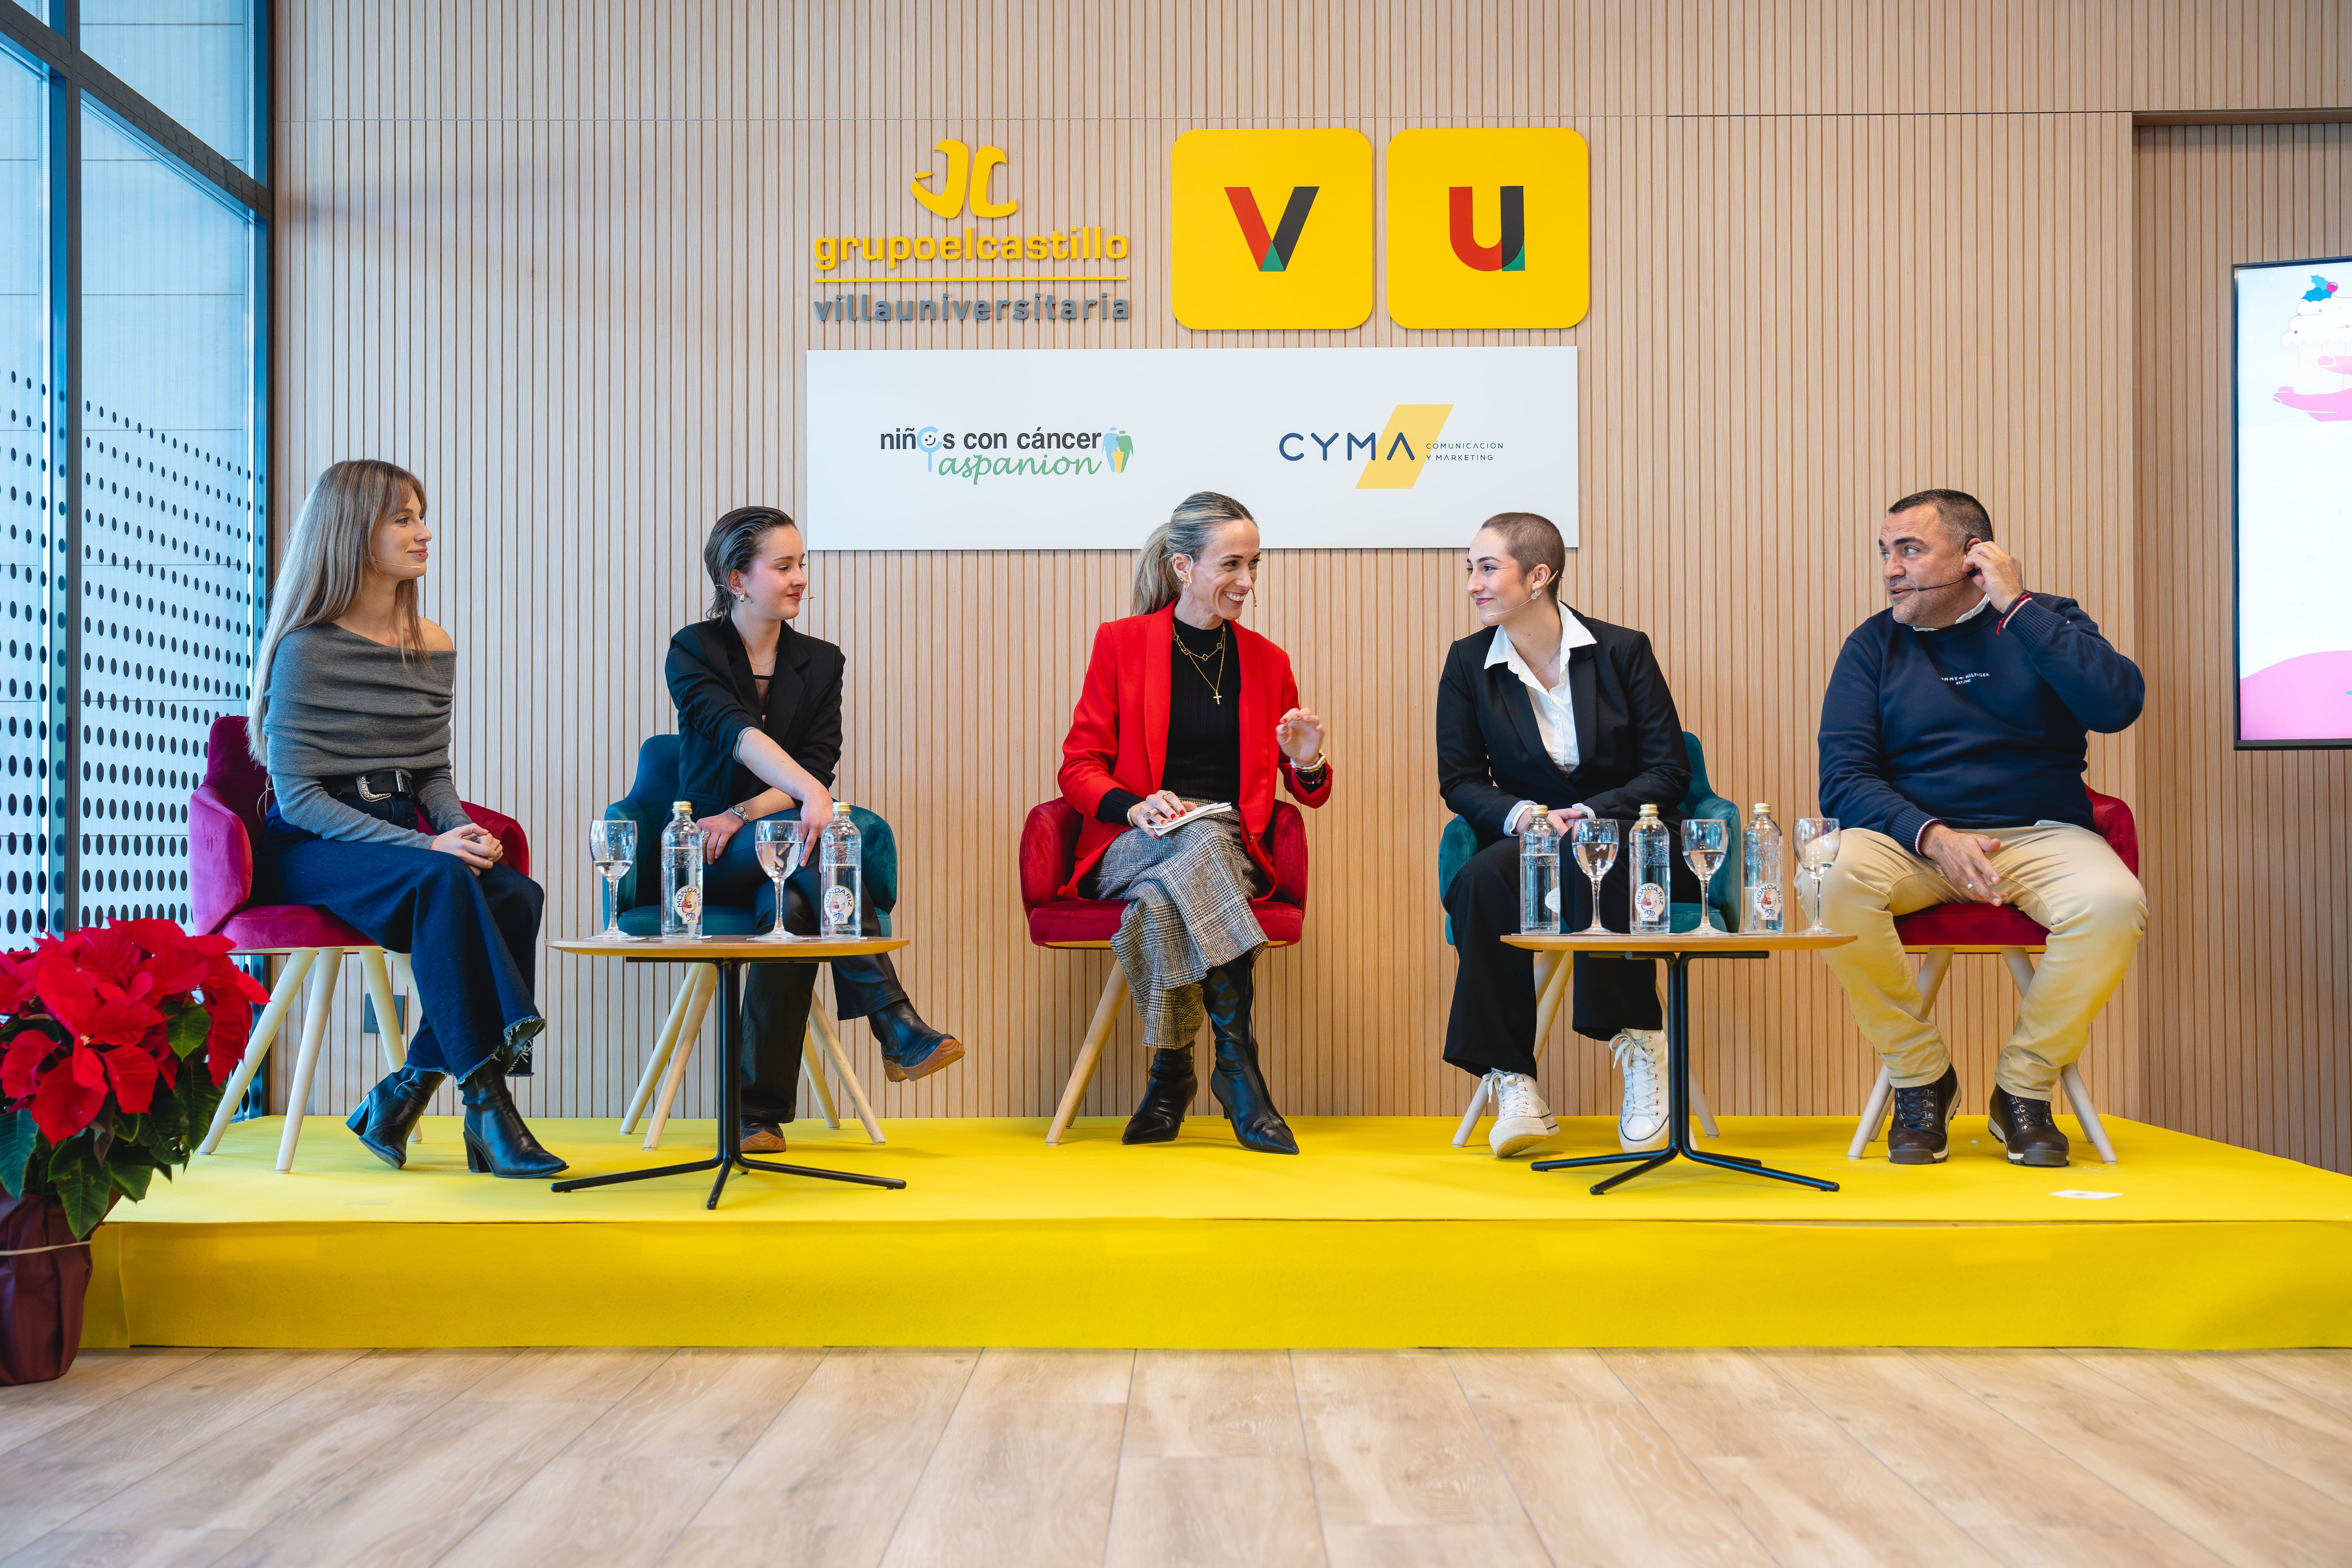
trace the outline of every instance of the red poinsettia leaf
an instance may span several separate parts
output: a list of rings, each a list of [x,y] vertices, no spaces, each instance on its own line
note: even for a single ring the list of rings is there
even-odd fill
[[[60,1144],[88,1128],[104,1104],[107,1093],[106,1069],[96,1053],[76,1047],[64,1063],[43,1077],[29,1106],[37,1125],[53,1144]]]
[[[47,1010],[81,1042],[104,1046],[136,1044],[148,1030],[162,1021],[162,1015],[143,1001],[148,981],[144,975],[134,976],[131,990],[95,980],[78,968],[73,952],[62,943],[45,948],[36,966],[36,987]]]
[[[7,1040],[5,1057],[0,1057],[0,1091],[12,1100],[24,1100],[34,1095],[43,1062],[60,1048],[60,1043],[42,1029],[26,1027]]]
[[[32,988],[34,952],[0,953],[0,1015],[14,1015],[34,993]]]
[[[126,987],[143,964],[147,955],[120,923],[100,928],[84,928],[70,934],[61,945],[70,953],[77,967],[87,975]]]
[[[122,1047],[96,1052],[103,1060],[119,1105],[125,1112],[142,1115],[151,1106],[159,1075],[155,1058],[138,1047]]]
[[[244,1055],[250,1033],[251,1018],[249,1008],[238,1001],[214,1004],[209,1009],[209,1025],[205,1045],[207,1068],[214,1086],[225,1086]]]
[[[110,929],[126,935],[148,954],[145,969],[152,983],[152,994],[158,997],[185,994],[201,984],[212,961],[212,953],[188,937],[175,922],[159,918],[118,921]]]
[[[202,984],[205,1002],[217,1011],[219,1003],[239,998],[255,1005],[265,1004],[268,998],[268,989],[257,980],[227,959],[225,952],[215,954]],[[221,937],[215,939],[226,945],[230,939]]]

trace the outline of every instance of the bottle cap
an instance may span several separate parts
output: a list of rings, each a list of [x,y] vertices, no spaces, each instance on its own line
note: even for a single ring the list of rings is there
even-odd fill
[[[1766,816],[1769,814],[1769,804],[1764,802],[1756,802],[1751,808],[1752,814],[1758,816]]]
[[[692,810],[692,802],[684,800],[673,801],[672,809],[674,813],[690,815]]]
[[[1549,809],[1547,805],[1539,803],[1534,805],[1534,816],[1538,817],[1547,816]]]
[[[1641,805],[1640,810],[1641,816],[1646,818],[1655,817],[1658,814],[1658,808],[1655,805],[1646,804]]]

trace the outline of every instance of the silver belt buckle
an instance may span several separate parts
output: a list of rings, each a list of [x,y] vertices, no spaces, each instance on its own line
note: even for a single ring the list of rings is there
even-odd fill
[[[358,790],[363,800],[371,802],[379,802],[392,798],[392,794],[380,794],[372,790],[369,785],[367,774],[357,775],[356,783]],[[394,769],[395,793],[397,788],[398,772]]]

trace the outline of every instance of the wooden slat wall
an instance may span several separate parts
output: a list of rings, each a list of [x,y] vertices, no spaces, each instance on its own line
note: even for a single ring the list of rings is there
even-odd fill
[[[2352,126],[2314,125],[2146,130],[2137,137],[2138,491],[2144,552],[2139,591],[2147,624],[2166,630],[2144,650],[2151,700],[2142,729],[2143,771],[2169,784],[2141,816],[2151,902],[2171,917],[2154,924],[2144,954],[2147,1108],[2165,1123],[2342,1170],[2352,1165],[2352,752],[2233,751],[2231,389],[2231,265],[2352,254]]]
[[[374,452],[425,476],[446,550],[427,599],[464,648],[457,763],[467,789],[530,825],[557,929],[591,919],[583,824],[625,787],[636,740],[673,722],[656,668],[667,635],[699,606],[696,546],[709,518],[748,500],[798,500],[800,350],[859,342],[950,347],[1572,342],[1580,356],[1584,542],[1569,572],[1579,607],[1652,632],[1723,794],[1809,810],[1818,690],[1843,632],[1875,609],[1871,529],[1886,499],[1929,482],[1977,490],[2038,583],[2081,597],[2125,648],[2137,649],[2132,406],[2131,109],[2278,106],[2352,99],[2352,30],[2338,5],[1906,5],[1194,4],[438,5],[281,5],[278,516],[334,457]],[[1033,950],[1023,937],[1012,857],[1022,816],[1046,795],[1091,626],[1123,609],[1128,558],[1106,552],[856,552],[854,518],[814,519],[818,584],[804,626],[850,655],[845,793],[897,825],[907,862],[907,973],[921,1008],[974,1047],[963,1066],[921,1084],[884,1089],[861,1029],[856,1044],[887,1114],[1047,1112],[1109,960]],[[1381,142],[1409,124],[1501,122],[1573,124],[1594,151],[1594,310],[1568,333],[1404,333],[1381,318],[1346,333],[1191,334],[1167,310],[1164,168],[1174,136],[1197,124],[1350,124]],[[1315,883],[1307,942],[1267,963],[1260,1021],[1281,1102],[1298,1112],[1449,1112],[1465,1083],[1436,1059],[1452,968],[1440,935],[1429,715],[1443,647],[1469,626],[1450,552],[1289,552],[1268,517],[1273,560],[1256,624],[1290,649],[1343,769],[1335,805],[1310,816]],[[1024,219],[1100,223],[1137,237],[1130,327],[915,326],[880,341],[810,320],[808,241],[818,233],[915,231],[907,180],[950,134],[1006,146]],[[1872,1067],[1824,973],[1797,962],[1706,976],[1703,1071],[1719,1106],[1753,1112],[1856,1107]],[[553,1028],[530,1110],[600,1115],[618,1107],[668,990],[666,981],[557,960],[542,979]],[[1966,963],[1943,1006],[1978,1087],[2012,1007],[1996,964]],[[2137,981],[2103,1021],[2089,1068],[2102,1096],[2127,1112],[2142,1103]],[[1561,1033],[1545,1069],[1555,1106],[1593,1112],[1614,1103],[1602,1053]],[[373,1078],[352,1028],[344,1005],[320,1106],[346,1105]],[[2094,781],[2137,799],[2147,787],[2137,732],[2097,746]],[[1129,1024],[1088,1105],[1123,1109],[1139,1081]]]

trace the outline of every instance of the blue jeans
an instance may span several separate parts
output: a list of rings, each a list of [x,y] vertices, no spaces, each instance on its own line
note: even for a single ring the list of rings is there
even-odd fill
[[[530,1072],[532,1039],[546,1026],[534,998],[535,948],[545,897],[539,883],[502,865],[478,875],[455,856],[423,847],[329,839],[287,824],[273,806],[255,854],[256,901],[320,907],[386,950],[408,953],[424,1018],[408,1046],[408,1060],[416,1067],[465,1078],[487,1062],[499,1061],[510,1073]],[[404,827],[419,828],[417,809],[406,800],[349,804]]]

